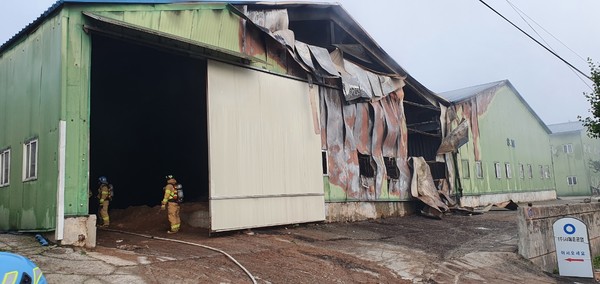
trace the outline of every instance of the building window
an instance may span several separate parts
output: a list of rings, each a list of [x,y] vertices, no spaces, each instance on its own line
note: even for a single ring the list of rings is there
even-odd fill
[[[512,179],[512,172],[511,165],[509,163],[505,163],[505,167],[506,177],[510,179],[511,177]]]
[[[461,159],[462,169],[462,174],[463,178],[467,178],[466,179],[470,178],[470,174],[469,161],[465,159],[463,159],[462,161]]]
[[[571,185],[575,185],[577,184],[577,180],[576,176],[571,176],[567,177],[568,179],[568,184]]]
[[[540,176],[542,180],[543,179],[545,178],[544,167],[541,165],[539,165]]]
[[[10,149],[7,149],[0,151],[0,187],[9,185],[10,167]]]
[[[531,180],[533,177],[533,169],[531,164],[528,164],[528,175]]]
[[[519,164],[519,175],[520,179],[524,179],[525,177],[525,171],[524,166],[523,164]]]
[[[34,139],[27,142],[23,145],[23,181],[33,180],[37,178],[37,168],[38,162],[37,163],[38,154],[37,156],[38,148],[38,140]]]
[[[547,180],[548,179],[550,178],[550,174],[549,167],[547,164],[544,168],[544,176]]]
[[[399,174],[400,176],[399,170],[397,166],[396,159],[392,157],[384,157],[384,161],[386,168],[387,176],[391,179],[399,179]]]
[[[497,162],[493,165],[495,166],[495,170],[496,178],[501,178],[502,176],[502,171],[501,164]]]
[[[566,144],[564,145],[563,146],[563,151],[566,153],[573,153],[573,151],[572,144]]]
[[[371,158],[369,155],[365,155],[358,153],[360,175],[370,178],[374,177],[374,172],[375,172],[373,167],[371,164]]]
[[[482,163],[481,161],[477,161],[475,162],[476,170],[476,174],[477,178],[483,178],[483,172]]]
[[[323,176],[327,176],[329,175],[328,170],[328,159],[327,150],[322,150],[322,166]]]

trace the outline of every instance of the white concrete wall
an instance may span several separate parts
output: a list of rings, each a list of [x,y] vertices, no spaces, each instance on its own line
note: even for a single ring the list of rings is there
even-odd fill
[[[92,248],[96,248],[96,215],[90,215],[86,217],[66,217],[64,220],[64,234],[62,242],[61,240],[61,245],[69,245],[81,247]]]

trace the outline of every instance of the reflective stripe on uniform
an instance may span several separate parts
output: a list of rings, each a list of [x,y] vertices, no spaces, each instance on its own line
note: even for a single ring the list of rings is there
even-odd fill
[[[15,284],[19,274],[18,275],[18,271],[10,271],[12,272],[7,272],[4,276],[2,283],[3,284]]]
[[[40,281],[43,274],[40,268],[39,267],[35,267],[33,270],[33,284],[38,284]]]
[[[177,228],[177,231],[180,227],[180,224],[173,224],[175,225],[171,225],[171,227],[172,231],[176,230]]]

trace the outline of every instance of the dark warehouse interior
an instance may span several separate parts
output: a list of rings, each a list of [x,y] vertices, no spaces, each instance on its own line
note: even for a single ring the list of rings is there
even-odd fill
[[[110,208],[125,208],[131,206],[146,205],[151,206],[158,205],[162,199],[165,176],[171,174],[183,185],[186,201],[204,201],[208,199],[208,164],[206,82],[206,61],[176,54],[163,50],[94,34],[92,41],[90,128],[90,188],[93,195],[90,204],[90,213],[97,212],[96,198],[99,176],[106,176],[114,188],[114,196]]]

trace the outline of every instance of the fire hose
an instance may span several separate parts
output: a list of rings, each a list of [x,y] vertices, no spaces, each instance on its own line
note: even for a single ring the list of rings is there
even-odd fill
[[[249,277],[254,284],[258,284],[257,283],[253,275],[243,266],[229,254],[219,249],[208,246],[190,242],[174,239],[160,237],[149,235],[125,231],[106,228],[101,228],[101,230],[114,232],[138,236],[146,238],[166,241],[173,242],[205,248],[210,250],[218,252],[224,255],[228,258],[243,270]]]

